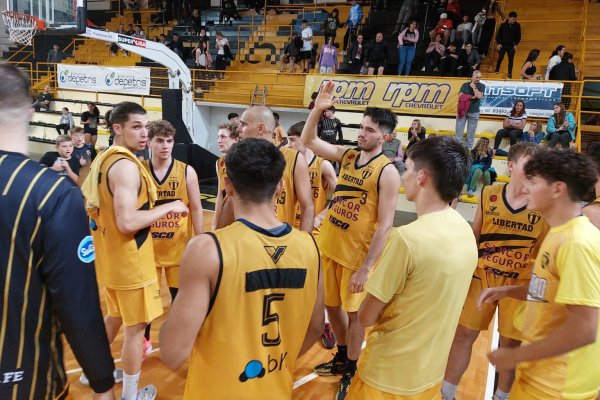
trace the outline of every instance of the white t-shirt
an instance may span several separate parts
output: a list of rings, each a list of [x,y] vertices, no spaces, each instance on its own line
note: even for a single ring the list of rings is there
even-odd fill
[[[561,62],[561,60],[560,56],[556,55],[551,57],[548,63],[547,69],[546,71],[545,80],[549,80],[549,76],[551,69],[557,65]]]
[[[302,38],[312,38],[313,34],[312,28],[308,27],[302,30]],[[303,51],[311,51],[312,49],[312,40],[303,40],[302,52]]]
[[[217,55],[224,55],[224,47],[225,45],[229,46],[229,43],[227,38],[224,38],[220,40],[218,38],[216,41],[218,49]]]
[[[524,113],[520,116],[514,115],[516,116],[511,116],[510,111],[507,115],[509,124],[512,125],[517,125],[521,123],[522,121],[526,121],[527,119],[527,115],[528,114]]]

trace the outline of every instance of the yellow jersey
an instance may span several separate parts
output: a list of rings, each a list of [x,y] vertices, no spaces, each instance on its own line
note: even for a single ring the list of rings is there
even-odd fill
[[[287,138],[286,132],[284,128],[280,126],[277,126],[274,131],[274,137],[275,145],[279,147],[282,143],[284,138]]]
[[[324,255],[344,266],[354,270],[358,269],[366,256],[373,235],[377,227],[379,195],[379,181],[382,171],[391,161],[382,153],[378,154],[361,167],[357,165],[360,154],[359,149],[348,149],[343,156],[337,184],[330,207],[323,221],[319,238],[320,249]]]
[[[107,156],[99,169],[98,187],[99,203],[98,214],[90,222],[96,257],[95,265],[98,282],[109,288],[120,290],[125,290],[145,287],[153,283],[157,280],[153,247],[150,232],[150,227],[144,228],[136,232],[127,234],[121,233],[117,227],[113,200],[113,196],[108,185],[107,173],[114,163],[127,157],[121,154],[117,153]],[[145,180],[140,178],[141,184],[136,206],[137,210],[146,210],[151,209]]]
[[[327,195],[328,187],[326,187],[326,183],[322,178],[322,165],[324,160],[321,156],[314,155],[308,164],[308,169],[311,186],[311,194],[313,199],[314,209],[314,216],[318,215],[325,207],[327,200]],[[301,211],[298,204],[296,207],[296,215],[294,223],[294,227],[299,228],[300,225]],[[321,230],[319,226],[313,230],[313,233],[317,233]]]
[[[180,260],[188,242],[194,235],[194,231],[191,216],[178,213],[169,213],[151,225],[152,238],[156,263],[156,267],[166,267],[179,266]],[[151,160],[145,160],[144,165],[153,178],[157,187],[157,197],[156,205],[162,204],[177,200],[181,200],[187,207],[189,204],[186,179],[187,173],[187,164],[172,158],[172,162],[166,174],[162,180],[158,179],[154,172]]]
[[[393,229],[377,265],[365,286],[366,291],[387,305],[369,333],[366,346],[359,360],[358,374],[365,383],[383,392],[405,396],[416,395],[440,383],[443,379],[445,368],[459,318],[477,262],[476,241],[471,227],[455,209],[448,209],[423,215],[410,224]],[[434,326],[435,334],[423,335]],[[435,242],[435,252],[430,246]]]
[[[294,184],[294,173],[299,152],[288,147],[285,146],[280,148],[286,163],[282,178],[284,182],[283,189],[280,196],[276,201],[275,208],[277,217],[280,221],[293,225],[296,214],[296,207],[297,199]]]
[[[560,226],[551,228],[540,249],[540,256],[536,260],[523,312],[515,317],[515,326],[522,328],[524,340],[523,346],[544,339],[567,319],[567,304],[600,308],[600,231],[584,216],[579,216]],[[531,398],[548,399],[595,399],[600,387],[600,319],[595,343],[582,347],[560,356],[518,364],[519,385],[524,392],[539,393]]]
[[[221,260],[219,279],[208,313],[193,346],[184,395],[184,399],[291,399],[296,357],[303,343],[310,321],[317,294],[320,258],[316,245],[310,234],[293,229],[287,224],[278,232],[263,229],[243,220],[238,220],[231,225],[211,233],[218,247]],[[233,332],[241,332],[234,341],[229,340]]]
[[[516,279],[529,279],[533,265],[541,243],[549,228],[547,223],[538,212],[529,210],[525,207],[515,210],[510,207],[506,198],[506,185],[490,185],[484,187],[481,194],[481,205],[483,219],[479,243],[479,256],[478,267],[496,275]]]

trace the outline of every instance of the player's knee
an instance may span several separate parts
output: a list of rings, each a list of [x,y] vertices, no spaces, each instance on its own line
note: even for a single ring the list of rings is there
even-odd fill
[[[472,345],[475,341],[479,335],[479,331],[470,329],[463,326],[459,324],[457,328],[454,341],[458,343]]]
[[[350,325],[351,324],[359,324],[358,312],[348,312],[348,317]]]

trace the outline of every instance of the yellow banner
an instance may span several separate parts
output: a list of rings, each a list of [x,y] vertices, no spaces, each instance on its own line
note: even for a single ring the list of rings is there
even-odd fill
[[[394,76],[371,76],[313,75],[307,75],[305,84],[304,105],[308,107],[313,92],[317,92],[324,81],[333,80],[336,84],[335,95],[337,100],[336,108],[342,110],[364,110],[367,106],[389,108],[398,113],[417,115],[455,116],[457,112],[458,93],[462,84],[468,81],[468,78],[458,79],[429,77],[425,78]]]

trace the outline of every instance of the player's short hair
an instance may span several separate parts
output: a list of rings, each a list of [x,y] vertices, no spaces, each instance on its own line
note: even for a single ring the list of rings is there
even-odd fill
[[[237,125],[233,124],[226,122],[228,123],[223,123],[219,125],[218,129],[221,130],[227,130],[229,133],[229,137],[232,139],[238,139],[239,137],[239,131],[238,133]]]
[[[78,126],[75,126],[69,130],[69,135],[80,134],[80,133],[82,134],[84,133],[83,128]]]
[[[471,158],[469,150],[460,142],[456,138],[449,136],[434,136],[423,140],[419,141],[407,151],[407,156],[415,163],[415,170],[425,169],[429,171],[433,180],[433,186],[442,200],[449,202],[460,196],[463,187],[465,183],[470,170]]]
[[[174,138],[176,130],[170,122],[165,120],[157,120],[151,121],[148,125],[148,137],[151,141],[155,137]]]
[[[58,137],[57,135],[56,142],[55,140],[57,146],[61,144],[62,143],[69,142],[73,142],[72,138],[68,135],[59,135]]]
[[[239,115],[236,113],[229,113],[227,117],[228,121],[229,120],[233,118],[239,118]]]
[[[140,105],[136,103],[130,102],[121,102],[111,110],[108,116],[109,121],[108,124],[110,129],[112,129],[112,125],[117,124],[123,124],[129,120],[129,114],[140,115],[146,115],[147,113],[145,109]]]
[[[594,142],[590,147],[589,155],[592,160],[596,165],[597,170],[600,175],[600,142]]]
[[[567,186],[569,196],[572,201],[580,201],[588,195],[596,182],[598,177],[598,173],[595,165],[591,158],[581,153],[578,153],[571,150],[564,150],[562,151],[542,151],[535,154],[525,166],[524,171],[527,178],[538,176],[551,183],[556,182],[564,182]]]
[[[539,145],[533,142],[525,142],[523,141],[510,146],[508,154],[507,160],[515,162],[522,157],[533,156],[539,152],[546,150]],[[538,122],[538,126],[540,125]]]
[[[285,160],[280,150],[270,142],[263,139],[247,138],[235,144],[230,148],[225,157],[225,162],[227,174],[233,185],[239,198],[243,201],[253,203],[259,203],[272,202],[276,188],[282,177],[285,166]]]
[[[370,117],[373,122],[379,127],[384,134],[395,130],[397,123],[397,117],[395,113],[390,109],[375,107],[367,107],[362,115],[365,117]]]
[[[29,88],[29,79],[15,65],[6,63],[0,63],[0,75],[3,79],[0,79],[0,123],[4,125],[16,120],[25,120],[29,115],[26,111],[31,105],[31,100]]]
[[[293,136],[300,137],[304,128],[305,124],[305,121],[301,121],[294,124],[289,128],[287,132],[288,136]]]

